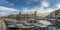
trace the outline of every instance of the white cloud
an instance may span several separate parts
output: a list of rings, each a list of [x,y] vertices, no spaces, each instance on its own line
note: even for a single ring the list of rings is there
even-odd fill
[[[44,15],[45,16],[52,12],[54,10],[50,8],[44,9],[45,7],[49,7],[50,3],[44,0],[41,2],[39,3],[41,3],[41,7],[39,7],[40,5],[35,7],[31,9],[25,8],[24,7],[22,12],[25,14],[28,13],[29,14],[30,12],[30,14],[35,12],[36,10],[37,12],[38,17],[39,16],[43,16]],[[34,0],[34,1],[35,1],[36,0]]]
[[[56,10],[54,7],[54,9],[52,8],[43,9],[45,8],[39,8],[37,11],[37,15],[39,16],[43,16],[43,17],[48,15],[52,12]]]
[[[6,1],[6,3],[11,3],[8,1]]]
[[[30,4],[32,2],[28,1],[27,4]]]
[[[28,4],[29,4],[33,3],[38,2],[38,3],[42,1],[43,0],[28,0],[27,3]]]
[[[46,7],[49,7],[50,3],[44,0],[44,1],[41,2],[41,6],[40,7],[38,6],[32,8],[34,8],[28,9],[28,8],[25,8],[23,10],[25,14],[27,13],[34,13],[35,11],[37,11],[37,14],[38,16],[46,16],[49,15],[52,12],[56,10],[60,9],[60,3],[58,3],[56,4],[56,8],[46,8]],[[27,12],[25,13],[25,12]],[[45,9],[46,8],[46,9]]]
[[[15,4],[10,4],[12,6]]]
[[[55,10],[57,9],[55,8],[50,8],[44,9],[47,7],[49,7],[50,3],[45,0],[43,0],[41,3],[41,7],[40,5],[32,8],[31,9],[25,8],[27,7],[23,8],[23,11],[21,11],[25,14],[28,14],[26,13],[30,14],[35,12],[36,10],[37,12],[38,17],[39,16],[43,16],[43,17],[48,15]],[[39,8],[39,6],[40,6],[40,7]]]
[[[0,6],[0,16],[3,16],[11,14],[17,14],[19,11],[15,9],[2,6]]]
[[[40,0],[31,0],[29,1],[37,2]]]
[[[56,6],[59,10],[60,8],[60,3],[57,3]]]
[[[0,0],[0,5],[11,6],[15,5],[14,4],[6,0]]]
[[[51,4],[50,3],[44,0],[44,1],[41,2],[41,6],[43,7],[47,7]]]
[[[6,7],[2,6],[0,6],[0,10],[12,11],[18,11],[15,9]]]
[[[44,0],[40,2],[41,4],[39,6],[33,7],[33,8],[29,9],[27,7],[23,8],[22,12],[23,14],[31,14],[31,13],[34,13],[35,11],[37,11],[37,14],[38,16],[43,16],[43,17],[49,15],[50,13],[58,9],[58,8],[60,8],[60,3],[58,3],[56,8],[47,8],[48,7],[50,6],[50,2],[47,2],[46,0]],[[30,0],[33,1],[33,0]],[[35,1],[35,0],[34,1]],[[30,3],[30,2],[29,2]],[[40,6],[41,5],[41,6]],[[46,9],[45,9],[46,8]]]
[[[24,9],[23,7],[22,13],[25,14],[30,14],[35,12],[36,11],[37,11],[37,15],[40,16],[47,16],[48,15],[55,10],[57,9],[53,8],[55,9],[51,8],[44,9],[45,7],[49,7],[50,3],[45,0],[43,0],[41,3],[41,7],[36,6],[36,7],[29,9],[25,7]],[[7,15],[7,13],[11,14],[14,13],[12,14],[17,14],[18,11],[15,9],[2,6],[0,6],[0,11],[2,10],[5,11],[9,11],[7,12],[0,12],[1,16],[2,15],[5,15],[3,14]],[[38,0],[32,0],[30,1],[38,2]],[[57,7],[60,8],[60,4],[58,4]],[[10,4],[12,6],[15,4]],[[30,4],[30,2],[27,3]],[[7,3],[9,3],[8,1]],[[40,6],[40,5],[39,4],[39,6]],[[16,11],[17,11],[17,12],[16,13]]]
[[[0,2],[4,2],[6,0],[0,0]]]
[[[5,0],[0,0],[0,4],[6,4],[8,2]]]

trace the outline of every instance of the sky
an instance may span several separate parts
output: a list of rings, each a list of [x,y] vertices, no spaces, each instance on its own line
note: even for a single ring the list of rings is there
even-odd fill
[[[30,14],[35,12],[36,11],[37,11],[37,15],[40,16],[45,16],[54,11],[58,9],[60,9],[60,0],[0,0],[0,16],[10,15],[11,14],[15,14],[19,13],[20,10],[22,13],[23,14]]]

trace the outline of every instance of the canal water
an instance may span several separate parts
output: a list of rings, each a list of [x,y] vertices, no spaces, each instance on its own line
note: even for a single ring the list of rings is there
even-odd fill
[[[57,27],[53,25],[49,25],[51,26],[48,26],[48,30],[57,30]]]
[[[7,30],[16,30],[18,28],[7,28]]]
[[[56,26],[48,26],[48,28],[44,29],[46,28],[40,29],[40,27],[35,27],[34,30],[57,30]],[[9,28],[6,30],[17,30],[17,28]]]

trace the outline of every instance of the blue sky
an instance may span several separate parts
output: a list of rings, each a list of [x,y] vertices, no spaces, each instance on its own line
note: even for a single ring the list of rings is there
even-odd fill
[[[47,15],[53,11],[57,9],[60,9],[60,0],[0,0],[0,16],[2,16],[12,14],[16,14],[20,11],[23,11],[21,12],[25,14],[28,13],[34,13],[32,12],[37,11],[38,15],[42,15],[46,14]]]

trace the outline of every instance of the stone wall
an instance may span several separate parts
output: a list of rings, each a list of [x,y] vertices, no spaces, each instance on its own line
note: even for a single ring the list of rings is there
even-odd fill
[[[3,20],[0,20],[0,30],[6,30],[6,26]]]

